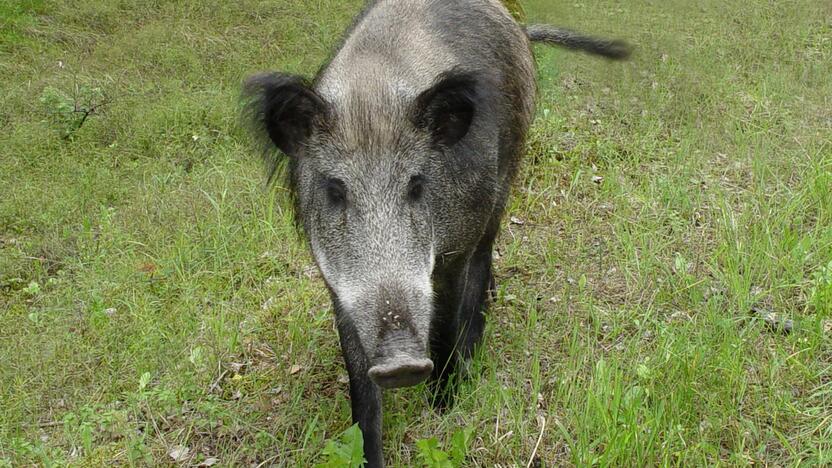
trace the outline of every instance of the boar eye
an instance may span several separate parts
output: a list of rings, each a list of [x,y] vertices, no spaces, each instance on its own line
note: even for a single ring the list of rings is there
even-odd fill
[[[424,177],[420,175],[417,175],[412,177],[409,183],[408,188],[408,198],[413,202],[419,201],[422,197],[424,190]]]
[[[346,188],[344,182],[339,179],[333,178],[327,180],[326,187],[327,197],[329,201],[332,205],[340,205],[344,203],[346,196]]]

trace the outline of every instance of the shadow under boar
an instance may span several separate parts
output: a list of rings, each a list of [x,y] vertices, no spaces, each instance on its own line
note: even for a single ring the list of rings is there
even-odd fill
[[[277,72],[253,76],[243,85],[248,116],[271,149],[275,147],[288,158],[288,180],[298,218],[332,298],[343,355],[349,375],[352,413],[362,432],[368,466],[383,466],[381,390],[414,385],[430,378],[439,393],[438,404],[445,404],[447,379],[468,361],[482,334],[489,291],[493,291],[492,250],[535,107],[535,69],[529,40],[555,44],[620,60],[630,53],[626,43],[596,39],[549,26],[520,27],[498,0],[385,0],[370,2],[351,27],[333,58],[312,80]],[[280,153],[267,151],[272,178]]]

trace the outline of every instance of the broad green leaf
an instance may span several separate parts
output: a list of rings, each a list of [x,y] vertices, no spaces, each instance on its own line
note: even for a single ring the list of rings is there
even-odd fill
[[[419,455],[425,467],[432,468],[454,468],[454,464],[450,460],[447,453],[439,449],[438,439],[434,438],[417,441],[416,445],[419,450]]]
[[[339,440],[329,440],[326,445],[322,453],[327,459],[323,462],[315,466],[318,468],[342,468],[344,467],[355,468],[363,466],[366,461],[364,457],[363,440],[363,435],[357,424],[352,426],[342,433]]]
[[[450,457],[451,460],[455,466],[462,466],[466,458],[474,430],[473,428],[468,427],[459,430],[455,432],[451,440]]]

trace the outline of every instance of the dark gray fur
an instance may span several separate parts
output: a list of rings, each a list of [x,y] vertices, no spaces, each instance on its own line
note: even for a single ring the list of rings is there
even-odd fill
[[[631,54],[632,48],[626,41],[596,38],[565,29],[543,24],[535,24],[526,27],[527,35],[532,42],[538,42],[565,47],[570,49],[583,51],[605,57],[614,60],[620,60],[627,59]]]
[[[381,388],[414,385],[432,374],[438,404],[447,404],[446,381],[469,359],[482,334],[488,294],[493,289],[492,248],[533,116],[535,95],[534,66],[527,34],[497,0],[380,0],[367,5],[330,61],[312,81],[279,73],[260,74],[246,81],[247,113],[261,133],[288,158],[288,178],[298,217],[332,297],[344,357],[349,375],[353,417],[363,432],[368,466],[383,466],[381,435]],[[529,27],[531,38],[617,58],[622,56],[618,45],[547,27]]]

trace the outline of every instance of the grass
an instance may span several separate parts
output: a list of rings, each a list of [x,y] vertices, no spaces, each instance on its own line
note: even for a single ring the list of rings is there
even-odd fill
[[[418,462],[417,442],[436,437],[443,448],[461,428],[474,429],[467,462],[471,466],[536,465],[832,465],[832,8],[825,2],[614,1],[568,2],[529,0],[522,3],[527,18],[630,39],[639,46],[634,60],[618,65],[558,50],[536,48],[540,80],[539,113],[508,214],[524,224],[506,222],[499,242],[498,293],[472,379],[461,383],[456,406],[444,413],[433,412],[424,387],[391,392],[385,398],[385,454],[394,467]],[[223,465],[307,466],[320,460],[325,446],[351,425],[346,382],[325,288],[292,224],[284,188],[266,189],[254,148],[237,120],[236,105],[241,80],[252,72],[276,69],[313,74],[360,6],[358,0],[258,1],[30,0],[0,4],[0,409],[0,465],[167,464],[172,453],[193,466],[214,457]],[[753,309],[794,321],[792,334],[773,332]],[[77,129],[78,112],[95,108]]]

